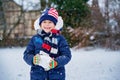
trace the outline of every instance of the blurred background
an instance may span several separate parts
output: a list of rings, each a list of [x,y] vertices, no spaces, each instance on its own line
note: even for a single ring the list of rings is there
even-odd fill
[[[62,32],[62,33],[66,38],[69,43],[70,47],[74,47],[79,48],[90,46],[95,47],[101,47],[110,49],[115,50],[119,50],[120,48],[120,0],[72,0],[74,1],[68,0],[0,0],[0,47],[14,47],[19,46],[23,47],[26,46],[29,40],[36,32],[34,29],[34,22],[41,14],[44,9],[49,7],[53,7],[57,9],[59,13],[60,17],[61,15],[64,21],[64,26]]]

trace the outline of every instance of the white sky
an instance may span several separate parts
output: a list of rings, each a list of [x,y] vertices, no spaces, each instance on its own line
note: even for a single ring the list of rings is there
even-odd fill
[[[22,1],[30,2],[37,3],[40,1],[38,0],[13,0],[19,4],[23,2]]]
[[[35,6],[36,3],[39,3],[39,0],[14,0],[16,3],[21,5],[22,4],[23,4],[23,8],[26,10],[31,10],[36,9],[36,10],[40,8],[40,6],[35,7],[37,8],[32,7]]]

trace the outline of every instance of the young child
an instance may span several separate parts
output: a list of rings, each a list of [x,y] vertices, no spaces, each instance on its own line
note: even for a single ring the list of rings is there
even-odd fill
[[[71,59],[71,52],[67,42],[66,42],[65,38],[61,35],[59,30],[56,30],[56,25],[58,21],[58,12],[53,8],[49,8],[44,11],[39,19],[39,25],[40,27],[38,31],[37,29],[37,34],[33,36],[28,44],[28,45],[24,53],[24,59],[27,64],[31,65],[30,80],[65,80],[66,75],[65,74],[65,67],[64,67]]]

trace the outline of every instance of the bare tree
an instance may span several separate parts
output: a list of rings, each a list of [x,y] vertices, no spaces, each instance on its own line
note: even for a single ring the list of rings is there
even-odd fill
[[[23,12],[22,5],[19,10],[16,11],[20,11],[19,12],[18,14],[19,14],[16,20],[13,24],[14,25],[10,26],[11,22],[10,24],[7,19],[9,17],[7,17],[9,14],[10,10],[11,11],[15,12],[16,10],[14,10],[15,9],[13,5],[12,9],[13,8],[13,11],[10,7],[11,7],[11,5],[10,1],[14,1],[12,0],[0,0],[1,5],[0,6],[1,11],[0,12],[1,13],[0,16],[1,16],[0,21],[2,21],[1,25],[2,27],[1,31],[2,30],[3,30],[2,35],[3,39],[9,38],[9,37],[14,29],[15,29],[20,22]],[[8,16],[10,17],[11,17],[13,16]],[[13,13],[13,15],[14,15],[14,14]]]
[[[3,32],[2,36],[5,37],[6,33],[7,23],[6,24],[6,19],[4,13],[5,15],[4,7],[3,9],[4,6],[3,5],[4,1],[2,0],[0,0],[0,25],[2,30],[3,28]]]
[[[120,49],[120,42],[119,44],[120,40],[120,36],[119,38],[120,34],[119,36],[120,30],[119,22],[120,20],[119,12],[120,8],[120,1],[118,0],[105,0],[105,12],[106,26],[107,33],[110,35],[108,39],[106,39],[106,41],[107,45],[105,45],[109,48],[114,49],[112,50]]]

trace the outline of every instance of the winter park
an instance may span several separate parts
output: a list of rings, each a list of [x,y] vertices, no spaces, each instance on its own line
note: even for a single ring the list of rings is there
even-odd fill
[[[0,0],[0,80],[65,80],[120,80],[120,0],[76,0],[72,1],[66,0],[12,0]]]

